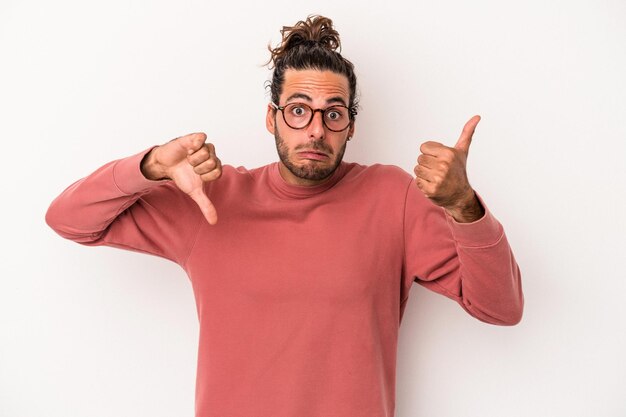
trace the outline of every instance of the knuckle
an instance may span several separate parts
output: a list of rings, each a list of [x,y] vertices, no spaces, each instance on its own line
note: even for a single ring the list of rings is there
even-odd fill
[[[449,148],[445,148],[441,150],[443,151],[442,152],[441,156],[443,160],[449,162],[453,160],[455,156],[455,154],[453,150]]]
[[[203,159],[207,159],[208,158],[210,154],[209,150],[205,147],[202,147],[196,152],[197,156]]]
[[[206,172],[200,176],[203,181],[212,181],[217,179],[221,177],[222,172],[221,169],[217,168],[215,169],[214,169],[209,172]]]
[[[194,141],[199,145],[202,143],[204,143],[207,137],[205,133],[201,132],[199,132],[191,134],[194,135]]]

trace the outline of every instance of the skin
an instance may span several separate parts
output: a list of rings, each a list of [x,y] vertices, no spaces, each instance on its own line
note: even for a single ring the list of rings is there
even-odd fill
[[[216,209],[203,191],[203,183],[213,181],[221,177],[222,171],[221,161],[217,158],[213,144],[205,143],[207,137],[205,133],[200,132],[186,135],[175,139],[163,145],[153,148],[144,158],[141,164],[141,170],[146,179],[157,180],[171,179],[179,189],[189,195],[198,205],[207,221],[212,225],[217,224],[217,214]]]
[[[432,141],[424,142],[420,147],[421,154],[418,158],[414,171],[416,175],[416,185],[433,203],[444,208],[457,221],[463,223],[473,222],[481,218],[484,214],[484,210],[468,181],[466,166],[469,149],[476,127],[481,118],[477,114],[466,123],[456,144],[452,147],[445,146],[441,143]]]
[[[303,129],[293,129],[286,125],[282,116],[269,104],[266,116],[266,126],[269,132],[274,135],[280,160],[279,165],[280,174],[287,183],[300,186],[315,186],[327,181],[341,161],[348,141],[354,135],[354,122],[343,132],[332,132],[323,125],[320,112],[316,113],[310,125]],[[416,175],[415,184],[434,204],[443,207],[457,222],[473,222],[484,216],[484,211],[468,181],[466,167],[468,152],[476,126],[480,120],[480,116],[474,116],[466,123],[458,140],[452,148],[431,140],[422,144],[414,171]],[[141,164],[141,171],[146,178],[152,180],[171,179],[180,190],[188,194],[197,204],[208,222],[214,225],[217,221],[217,212],[203,190],[203,183],[220,179],[222,172],[222,166],[212,143],[206,143],[207,135],[200,132],[186,135],[154,148],[144,158]],[[347,78],[343,75],[328,71],[288,69],[285,73],[283,89],[278,105],[282,106],[291,102],[303,102],[315,109],[323,109],[333,104],[349,104],[349,87]]]
[[[344,131],[334,132],[327,129],[323,124],[321,112],[317,112],[309,125],[303,129],[292,129],[285,122],[280,112],[268,104],[266,118],[266,126],[269,132],[275,136],[276,144],[280,159],[279,168],[282,177],[289,184],[304,186],[312,186],[320,184],[327,180],[342,160],[347,141],[354,133],[354,122]],[[334,104],[348,105],[350,96],[348,80],[345,76],[329,71],[307,70],[296,70],[290,69],[285,72],[285,79],[281,96],[278,105],[283,106],[289,103],[305,103],[315,109],[324,109]]]

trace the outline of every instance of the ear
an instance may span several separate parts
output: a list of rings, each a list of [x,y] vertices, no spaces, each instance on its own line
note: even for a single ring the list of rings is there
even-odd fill
[[[347,135],[349,141],[354,135],[355,129],[355,121],[352,121],[352,122],[348,130],[348,134]]]
[[[267,108],[266,119],[266,127],[269,132],[273,135],[275,134],[275,112],[276,112],[275,108],[268,104]]]

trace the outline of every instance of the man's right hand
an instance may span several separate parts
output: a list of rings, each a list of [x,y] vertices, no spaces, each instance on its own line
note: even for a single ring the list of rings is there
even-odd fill
[[[205,143],[207,136],[203,133],[193,133],[175,139],[163,145],[153,148],[144,158],[141,165],[141,171],[148,180],[155,180],[172,179],[179,189],[189,195],[197,204],[208,222],[213,226],[217,221],[217,211],[203,190],[203,183],[219,179],[222,173],[221,161],[216,157],[214,145]]]

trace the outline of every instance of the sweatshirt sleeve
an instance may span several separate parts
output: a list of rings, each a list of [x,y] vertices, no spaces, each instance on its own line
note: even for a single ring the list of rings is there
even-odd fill
[[[430,202],[419,190],[412,181],[408,188],[405,210],[405,286],[410,286],[414,282],[457,301],[469,314],[484,322],[501,325],[515,325],[521,320],[524,301],[522,292],[520,271],[508,242],[502,226],[489,210],[480,197],[486,213],[482,218],[472,223],[458,223],[441,208]]]
[[[177,188],[172,181],[150,181],[143,176],[140,169],[140,162],[150,149],[138,154],[106,164],[88,176],[69,186],[53,201],[46,214],[46,221],[51,228],[63,237],[84,245],[105,245],[160,256],[183,265],[188,255],[203,217],[193,200]]]

